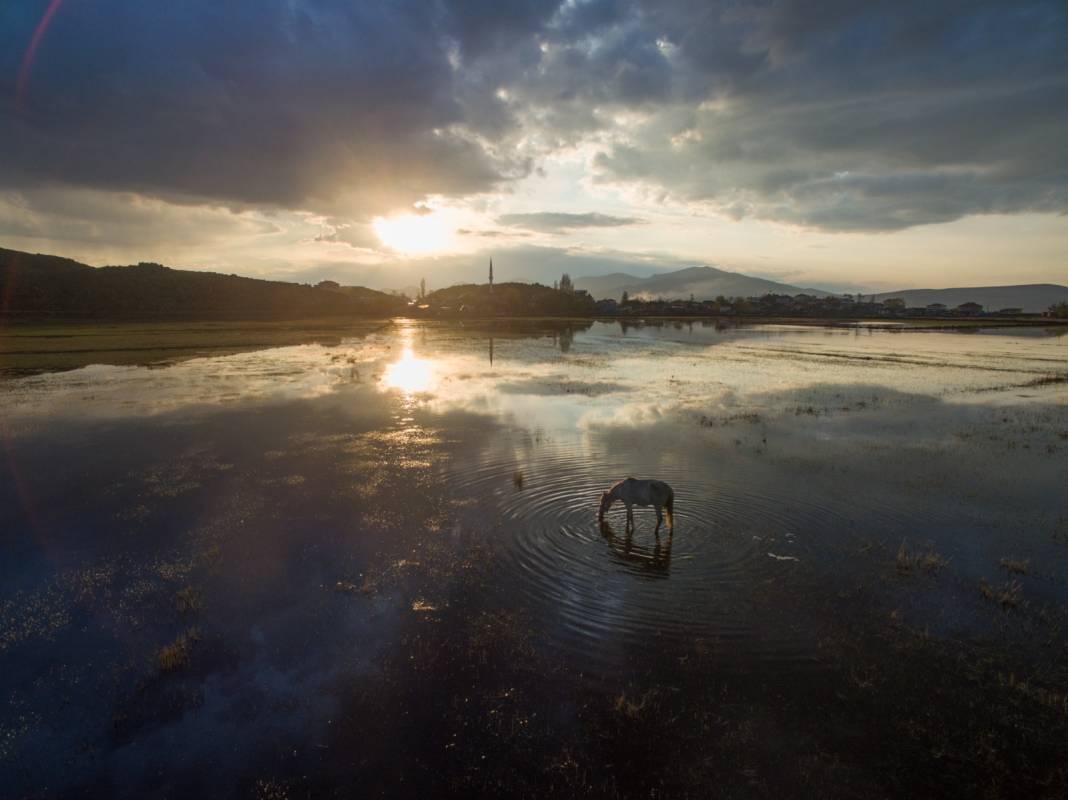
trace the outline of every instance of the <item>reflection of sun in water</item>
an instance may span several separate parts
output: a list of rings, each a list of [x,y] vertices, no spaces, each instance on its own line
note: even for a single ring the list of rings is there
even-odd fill
[[[383,378],[383,383],[388,387],[398,389],[410,394],[428,391],[433,378],[433,369],[430,361],[414,357],[411,347],[405,347],[401,359],[387,366]]]
[[[427,253],[443,251],[449,245],[453,231],[450,225],[439,215],[431,213],[422,215],[408,214],[389,218],[377,217],[372,224],[375,232],[382,243],[394,250],[406,253]]]

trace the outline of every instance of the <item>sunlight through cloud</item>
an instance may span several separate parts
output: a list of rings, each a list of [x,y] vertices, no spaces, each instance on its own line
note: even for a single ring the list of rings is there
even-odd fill
[[[374,231],[383,244],[396,251],[409,254],[424,254],[444,251],[450,245],[454,231],[442,217],[434,214],[406,214],[390,218],[378,217],[373,222]]]

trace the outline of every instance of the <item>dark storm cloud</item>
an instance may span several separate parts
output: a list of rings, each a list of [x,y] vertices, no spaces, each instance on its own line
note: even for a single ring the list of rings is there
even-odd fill
[[[557,233],[580,228],[603,227],[615,227],[640,224],[642,220],[630,217],[619,217],[592,212],[588,213],[535,212],[529,213],[506,214],[497,218],[497,224],[548,233]]]
[[[951,220],[973,213],[1068,210],[1068,150],[1062,144],[1068,134],[1068,9],[1063,2],[916,2],[815,3],[787,2],[743,6],[661,2],[645,7],[645,25],[672,44],[674,98],[596,157],[601,181],[637,183],[674,198],[703,202],[734,217],[752,216],[833,230],[888,230]]]
[[[1062,0],[923,0],[787,0],[741,3],[731,0],[407,0],[353,3],[339,0],[245,0],[151,4],[104,0],[62,3],[40,45],[21,109],[15,106],[16,81],[24,51],[48,3],[34,0],[0,7],[0,187],[20,189],[48,183],[244,205],[271,205],[362,217],[409,205],[429,195],[460,196],[502,188],[533,170],[539,157],[580,141],[600,143],[594,165],[598,181],[634,185],[658,196],[693,202],[735,217],[755,217],[832,230],[891,230],[979,213],[1068,210],[1068,9]]]
[[[453,55],[454,36],[509,37],[537,20],[522,15],[509,27],[509,15],[499,11],[468,32],[449,5],[421,2],[362,3],[273,0],[152,4],[105,0],[89,3],[68,1],[61,5],[37,52],[21,108],[15,105],[15,75],[46,2],[6,3],[0,14],[3,104],[0,125],[1,177],[7,184],[53,182],[240,203],[327,207],[341,199],[372,210],[407,204],[427,194],[459,195],[485,190],[529,171],[529,161],[513,152],[498,149],[515,123],[491,87],[473,92]]]

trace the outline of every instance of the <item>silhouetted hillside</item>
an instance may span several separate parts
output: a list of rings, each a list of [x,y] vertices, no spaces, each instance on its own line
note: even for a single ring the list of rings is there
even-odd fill
[[[333,316],[388,316],[403,310],[406,302],[390,295],[360,287],[319,288],[284,282],[260,280],[216,273],[171,269],[158,264],[142,263],[135,266],[92,267],[66,258],[0,249],[0,314],[21,317],[38,317],[124,319],[294,319]]]

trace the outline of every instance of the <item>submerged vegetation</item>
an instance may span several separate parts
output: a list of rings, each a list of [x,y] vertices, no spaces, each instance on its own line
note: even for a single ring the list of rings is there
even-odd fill
[[[936,573],[948,564],[948,560],[937,553],[929,546],[924,552],[909,552],[906,543],[903,539],[897,553],[895,561],[897,571],[902,574],[910,574],[915,571],[921,571],[925,573]]]
[[[201,633],[198,627],[190,627],[184,631],[171,643],[160,649],[157,655],[157,664],[161,672],[173,672],[183,669],[189,665],[193,649],[201,641]]]

